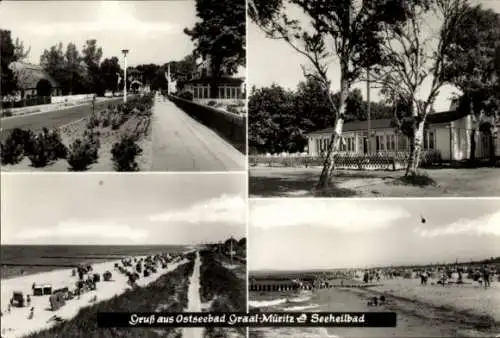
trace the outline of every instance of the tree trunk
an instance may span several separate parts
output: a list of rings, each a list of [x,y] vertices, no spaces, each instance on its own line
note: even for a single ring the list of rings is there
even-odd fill
[[[337,110],[337,117],[335,123],[335,130],[330,139],[328,146],[327,153],[325,157],[322,172],[319,180],[316,187],[318,189],[324,189],[329,187],[335,168],[335,154],[337,153],[340,142],[341,137],[344,123],[344,116],[346,105],[346,101],[348,93],[348,88],[347,84],[343,81],[341,81],[341,91],[340,95],[339,106]]]
[[[476,160],[476,148],[478,131],[476,126],[474,126],[474,127],[471,131],[470,141],[471,147],[470,156],[469,160],[471,164],[474,164]]]
[[[412,175],[416,175],[419,167],[422,150],[423,134],[424,130],[425,118],[420,122],[419,122],[415,128],[413,139],[412,144],[413,142],[413,148],[410,153],[409,163],[406,171],[405,176]]]

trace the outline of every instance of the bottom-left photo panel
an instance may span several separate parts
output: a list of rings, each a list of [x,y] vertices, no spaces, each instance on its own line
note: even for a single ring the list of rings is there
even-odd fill
[[[151,312],[172,313],[195,312],[245,312],[247,307],[246,246],[247,189],[246,174],[177,174],[173,173],[143,174],[104,173],[86,174],[53,174],[1,173],[1,338],[24,337],[37,338],[50,337],[246,337],[246,328],[218,328],[210,327],[188,328],[165,326],[158,327],[112,328],[97,327],[97,314],[101,312],[117,312],[138,313]]]

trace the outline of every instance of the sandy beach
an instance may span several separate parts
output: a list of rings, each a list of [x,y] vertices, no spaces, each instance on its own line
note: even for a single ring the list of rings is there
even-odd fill
[[[69,301],[57,311],[50,311],[49,296],[32,296],[31,288],[33,283],[42,284],[51,284],[54,289],[66,287],[73,289],[78,277],[72,275],[71,269],[64,269],[8,279],[1,281],[1,306],[2,312],[1,325],[3,338],[13,338],[22,337],[30,333],[47,329],[57,322],[49,320],[55,315],[65,320],[75,317],[80,309],[111,298],[124,292],[129,288],[127,276],[114,269],[114,264],[120,262],[116,260],[92,265],[93,269],[92,273],[102,274],[108,270],[113,273],[111,281],[107,282],[102,281],[97,284],[97,290],[87,292]],[[7,313],[7,307],[14,291],[20,291],[31,296],[31,307],[34,307],[34,318],[28,319],[30,307],[17,308],[12,306],[10,313]],[[174,270],[180,265],[186,263],[188,260],[178,260],[168,264],[166,269],[160,268],[154,273],[147,277],[141,277],[136,284],[142,287],[154,281],[164,274]],[[135,258],[144,258],[147,256],[138,256]],[[97,297],[95,302],[91,302],[94,297]]]
[[[250,337],[287,337],[296,336],[319,337],[472,337],[491,337],[500,334],[498,327],[492,320],[498,322],[498,315],[500,304],[500,282],[492,282],[491,288],[485,289],[480,287],[478,283],[459,285],[434,285],[420,286],[420,280],[397,278],[381,281],[383,285],[370,288],[326,289],[297,294],[277,293],[250,293],[250,306],[259,308],[263,311],[325,311],[329,312],[358,311],[394,311],[398,313],[398,324],[396,328],[311,328],[307,329],[297,328],[252,328]],[[376,307],[367,306],[367,299],[382,294],[386,294],[387,304]],[[482,326],[482,322],[494,325],[488,328]]]

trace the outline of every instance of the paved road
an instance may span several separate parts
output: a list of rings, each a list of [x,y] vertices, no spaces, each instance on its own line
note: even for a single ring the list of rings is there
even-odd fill
[[[25,115],[2,118],[0,121],[0,125],[2,129],[2,141],[6,134],[5,131],[6,131],[16,128],[39,130],[44,127],[51,128],[59,127],[85,117],[91,113],[91,103],[87,103],[87,104],[64,108],[53,111],[29,114]],[[115,104],[122,101],[122,99],[119,98],[102,102],[96,102],[96,109],[100,109],[106,107],[111,103]]]
[[[190,117],[171,102],[167,101],[155,102],[153,126],[153,171],[244,171],[246,166],[246,157],[213,131]]]

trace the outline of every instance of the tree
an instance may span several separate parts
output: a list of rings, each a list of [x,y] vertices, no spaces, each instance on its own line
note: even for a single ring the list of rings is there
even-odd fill
[[[73,43],[69,43],[66,48],[65,59],[66,79],[64,83],[62,83],[64,91],[69,93],[71,96],[74,92],[78,93],[84,90],[85,85],[84,80],[86,76],[86,67],[83,62],[82,58],[75,44]]]
[[[40,63],[47,73],[59,83],[63,84],[67,82],[68,75],[65,64],[65,58],[63,50],[63,45],[61,41],[57,45],[51,46],[49,50],[45,49],[42,54],[40,58]]]
[[[371,1],[364,1],[360,2],[353,0],[330,1],[318,0],[250,0],[248,4],[250,17],[269,37],[285,41],[298,53],[305,57],[309,63],[309,67],[303,67],[304,75],[308,78],[314,78],[321,84],[323,93],[327,97],[334,112],[335,125],[334,132],[330,140],[321,175],[317,187],[326,189],[329,185],[335,169],[334,155],[338,150],[346,113],[346,103],[351,87],[360,77],[365,69],[380,62],[383,56],[380,47],[382,40],[382,31],[384,26],[406,20],[409,13],[404,5],[405,1],[401,0]],[[338,66],[340,70],[340,92],[338,105],[334,102],[330,94],[331,81],[328,77],[328,67],[332,56],[337,56],[339,61]],[[311,29],[307,30],[303,28],[303,22],[290,18],[286,11],[293,6],[299,7],[311,22]]]
[[[196,0],[196,7],[197,15],[200,20],[192,29],[185,28],[184,32],[195,42],[195,54],[204,57],[210,56],[211,71],[212,75],[215,79],[219,79],[224,75],[231,75],[237,72],[239,66],[244,66],[246,62],[245,38],[246,36],[246,4],[244,0],[221,0],[217,1],[209,0]],[[217,86],[212,86],[212,95],[217,92]]]
[[[13,43],[11,36],[11,31],[2,29],[0,32],[1,41],[0,52],[0,59],[1,67],[0,71],[1,83],[1,89],[2,95],[10,94],[17,88],[15,79],[13,71],[8,67],[11,63],[17,60],[17,57],[15,51],[15,46]]]
[[[413,121],[413,129],[410,147],[410,156],[405,175],[417,175],[422,149],[423,138],[426,119],[431,110],[440,89],[445,83],[443,76],[444,72],[444,58],[453,40],[453,36],[458,33],[457,29],[465,13],[465,0],[413,0],[407,3],[407,10],[410,14],[407,21],[402,22],[389,26],[384,30],[385,36],[384,42],[381,46],[387,56],[383,67],[377,70],[375,81],[382,84],[383,94],[409,101],[407,103],[411,108],[411,117]],[[441,24],[435,36],[425,28],[429,25],[426,20],[432,15],[436,15]],[[430,86],[423,95],[425,81],[431,81]],[[418,97],[419,93],[424,96],[423,101]]]
[[[104,59],[100,66],[99,73],[105,84],[105,89],[110,90],[114,92],[118,90],[118,86],[119,74],[121,74],[122,70],[120,66],[119,61],[117,57],[113,57],[108,59],[108,58]]]
[[[30,47],[26,50],[25,51],[24,43],[18,38],[17,37],[14,43],[14,51],[15,57],[17,61],[24,61],[28,56],[31,50],[31,47]]]
[[[458,109],[470,111],[473,122],[473,128],[470,136],[471,140],[471,148],[470,159],[473,163],[476,157],[475,150],[480,127],[486,118],[493,117],[495,121],[498,120],[499,112],[494,110],[487,109],[489,100],[500,100],[498,83],[499,79],[498,65],[500,45],[500,15],[491,10],[484,9],[480,6],[465,7],[465,13],[457,28],[460,34],[452,34],[450,47],[445,50],[443,78],[457,87],[462,91]]]
[[[102,48],[97,46],[97,42],[95,39],[87,40],[82,50],[83,57],[81,58],[87,67],[88,74],[86,79],[91,92],[99,92],[98,94],[102,95],[104,91],[99,76],[99,70],[100,62],[103,53]]]
[[[183,89],[186,83],[191,80],[192,76],[195,71],[197,66],[196,63],[196,57],[193,53],[185,57],[180,61],[173,61],[165,65],[170,64],[170,68],[171,76],[177,83],[177,88],[179,91]]]
[[[293,121],[294,107],[294,93],[276,85],[270,87],[257,89],[253,88],[248,103],[248,115],[249,125],[248,136],[250,149],[261,153],[264,152],[278,153],[289,150],[294,147],[289,144],[293,138],[294,132],[299,130],[299,126],[291,126],[289,122]]]

